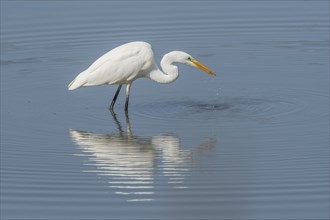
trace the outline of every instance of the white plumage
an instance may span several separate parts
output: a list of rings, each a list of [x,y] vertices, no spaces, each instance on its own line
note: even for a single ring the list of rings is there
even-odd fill
[[[132,42],[119,46],[108,52],[96,60],[89,68],[82,72],[71,82],[69,86],[69,90],[73,90],[82,86],[90,86],[106,84],[126,84],[141,76],[141,72],[145,72],[150,68],[153,63],[148,60],[153,59],[152,49],[150,44],[143,42]]]
[[[186,53],[181,51],[173,51],[167,54],[165,54],[161,62],[162,71],[160,70],[155,61],[153,51],[151,45],[145,42],[130,42],[117,47],[108,52],[99,58],[89,67],[78,75],[68,86],[69,91],[81,87],[108,84],[119,84],[118,88],[110,107],[112,111],[118,95],[123,84],[127,84],[126,91],[126,97],[125,110],[127,111],[128,107],[129,95],[132,82],[138,78],[145,77],[160,83],[169,83],[175,81],[178,76],[178,68],[173,63],[177,62],[200,68],[212,75],[215,73],[203,65]]]

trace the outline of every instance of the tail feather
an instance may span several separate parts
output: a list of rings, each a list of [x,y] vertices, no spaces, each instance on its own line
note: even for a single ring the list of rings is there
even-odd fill
[[[83,76],[82,78],[80,73],[73,81],[72,80],[68,86],[68,90],[73,90],[78,88],[84,85],[85,83],[86,85],[86,81]]]

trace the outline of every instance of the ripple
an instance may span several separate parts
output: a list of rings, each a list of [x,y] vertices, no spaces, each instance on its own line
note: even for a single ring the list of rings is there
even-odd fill
[[[276,91],[266,91],[267,95],[262,95],[234,97],[222,97],[212,100],[207,100],[207,98],[196,97],[196,100],[179,100],[167,99],[148,102],[137,105],[134,113],[144,118],[151,118],[161,120],[178,120],[201,121],[218,119],[224,122],[255,122],[263,124],[271,124],[280,126],[284,126],[304,123],[318,119],[328,117],[327,106],[329,96],[317,92],[306,90],[296,90],[280,89]]]
[[[108,45],[111,41],[109,49],[124,41],[133,40],[130,36],[134,36],[135,40],[144,39],[167,41],[175,39],[175,42],[197,42],[203,39],[213,39],[210,41],[204,40],[206,45],[217,40],[220,36],[242,34],[254,34],[277,33],[289,31],[303,31],[312,29],[326,35],[328,28],[328,21],[324,15],[325,11],[320,12],[320,8],[311,4],[299,6],[295,5],[295,16],[291,15],[292,6],[284,8],[275,8],[258,1],[257,7],[253,4],[244,6],[248,10],[232,10],[233,5],[229,4],[226,8],[215,7],[211,4],[203,4],[196,2],[192,2],[191,10],[186,10],[186,3],[180,1],[174,5],[160,2],[148,7],[139,7],[141,3],[130,2],[131,9],[126,7],[126,3],[116,3],[118,7],[113,7],[113,3],[103,2],[104,7],[99,7],[86,1],[81,3],[80,7],[90,8],[87,13],[77,9],[77,4],[68,2],[64,8],[61,3],[54,2],[47,4],[35,3],[43,12],[37,16],[31,17],[29,12],[34,3],[26,5],[27,10],[22,12],[20,21],[13,17],[4,24],[6,29],[2,36],[3,45],[14,45],[15,48],[24,46],[30,48],[55,48],[64,44],[66,48],[82,47],[91,46],[91,38],[94,44]],[[150,12],[149,7],[161,6],[164,11],[171,11],[171,17],[166,13],[159,13],[155,10]],[[43,14],[50,9],[54,11],[57,7],[59,14]],[[139,8],[140,16],[136,17],[132,9]],[[308,19],[305,13],[300,13],[308,6]],[[205,14],[200,14],[200,7],[209,12]],[[47,19],[41,19],[42,15],[51,18]],[[278,46],[288,46],[285,42]],[[316,40],[312,45],[320,43]],[[196,20],[191,20],[192,15]],[[123,13],[126,17],[120,17]],[[65,22],[67,18],[71,22]],[[219,9],[221,15],[219,20]]]
[[[86,165],[90,168],[82,172],[95,173],[102,178],[108,178],[109,188],[115,190],[115,194],[125,197],[128,202],[140,202],[153,201],[156,193],[156,189],[160,183],[157,183],[155,173],[158,173],[163,180],[162,185],[167,185],[175,189],[179,188],[182,189],[187,188],[185,181],[186,174],[190,172],[191,152],[187,150],[181,149],[179,138],[174,135],[160,135],[149,137],[132,136],[130,133],[124,135],[119,128],[119,134],[101,134],[89,132],[72,130],[69,132],[73,142],[77,144],[82,153],[77,155],[88,159]],[[208,141],[199,146],[207,146],[214,145],[215,141]]]
[[[250,1],[246,3],[234,1],[189,1],[189,9],[186,1],[143,2],[128,1],[52,1],[2,1],[1,65],[4,69],[1,91],[4,98],[1,137],[1,217],[9,219],[29,218],[38,219],[56,215],[59,219],[105,219],[109,217],[127,219],[185,218],[190,219],[290,219],[324,219],[329,217],[329,141],[328,137],[329,101],[328,86],[323,83],[327,78],[329,21],[328,3],[324,1]],[[235,82],[235,86],[229,86],[220,93],[218,81],[207,81],[204,86],[210,95],[191,90],[190,98],[164,94],[160,99],[146,83],[140,92],[149,96],[138,99],[138,88],[134,93],[129,112],[133,124],[126,127],[127,120],[112,120],[107,110],[110,93],[108,89],[89,89],[70,94],[65,88],[74,73],[114,46],[132,40],[145,40],[154,45],[157,57],[174,48],[189,51],[209,63],[230,74],[217,78],[229,82]],[[125,118],[121,99],[116,109],[121,119]],[[183,88],[197,78],[189,78]],[[275,77],[281,79],[280,86],[274,81]],[[271,69],[267,76],[263,73]]]

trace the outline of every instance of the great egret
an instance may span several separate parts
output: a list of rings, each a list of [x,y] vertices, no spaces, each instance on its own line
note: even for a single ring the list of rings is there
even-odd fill
[[[214,72],[199,62],[190,55],[181,51],[173,51],[164,55],[160,63],[162,70],[160,70],[156,63],[151,45],[145,42],[130,42],[117,47],[108,52],[99,58],[88,68],[77,76],[68,86],[69,91],[81,87],[108,84],[118,84],[118,88],[109,108],[113,112],[113,108],[123,84],[126,84],[126,94],[125,111],[127,111],[131,86],[133,81],[142,77],[146,77],[159,83],[170,83],[176,80],[179,74],[177,66],[173,65],[174,62],[181,63],[200,68],[211,75],[215,75]]]

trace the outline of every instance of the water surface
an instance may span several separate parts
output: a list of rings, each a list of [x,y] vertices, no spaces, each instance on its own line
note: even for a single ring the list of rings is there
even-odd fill
[[[323,1],[156,1],[1,1],[1,219],[255,219],[329,219],[329,1]],[[133,83],[129,114],[124,113],[124,94],[119,96],[115,115],[106,110],[117,87],[104,86],[67,92],[67,84],[98,57],[117,45],[134,40],[143,40],[152,43],[158,62],[164,53],[174,50],[186,51],[204,63],[217,73],[217,77],[212,77],[194,68],[180,65],[180,78],[170,85],[159,85],[144,78]]]

